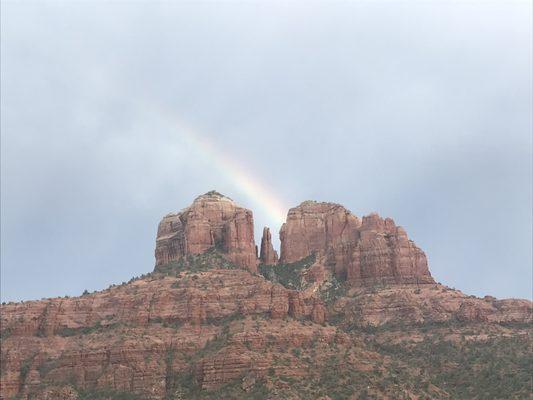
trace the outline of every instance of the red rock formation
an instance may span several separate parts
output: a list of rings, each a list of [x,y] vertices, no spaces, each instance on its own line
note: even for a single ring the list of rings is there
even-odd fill
[[[391,218],[383,219],[376,214],[363,217],[362,221],[338,204],[307,201],[289,211],[287,222],[282,226],[280,234],[281,242],[281,263],[294,262],[312,254],[326,257],[326,262],[339,278],[345,279],[353,285],[372,285],[378,283],[390,284],[411,283],[434,283],[429,272],[425,255],[407,236],[403,228],[397,227]]]
[[[277,390],[292,379],[323,378],[322,373],[335,362],[336,370],[360,368],[367,373],[385,368],[388,358],[365,348],[364,330],[352,332],[352,328],[398,323],[402,328],[395,333],[404,341],[413,333],[402,333],[405,326],[417,329],[417,323],[441,323],[458,321],[494,331],[526,337],[520,329],[500,327],[499,323],[531,324],[532,302],[525,300],[498,300],[490,296],[480,299],[437,284],[415,286],[411,283],[432,283],[425,255],[392,220],[372,214],[360,220],[339,204],[306,202],[291,210],[281,232],[283,263],[295,262],[313,253],[317,256],[313,264],[289,270],[280,265],[266,268],[278,269],[295,282],[294,273],[304,281],[294,291],[256,274],[258,260],[254,243],[252,214],[221,194],[209,193],[196,199],[192,205],[179,213],[166,216],[159,225],[156,252],[157,266],[190,255],[195,256],[119,286],[95,293],[73,298],[58,298],[1,305],[0,400],[18,398],[78,400],[78,389],[103,388],[136,393],[147,399],[188,398],[180,391],[191,385],[203,389],[213,389],[239,379],[244,392],[250,391],[258,380]],[[269,229],[264,228],[260,259],[266,264],[275,264],[278,256],[273,249]],[[217,253],[205,252],[214,247],[240,268],[235,268]],[[379,398],[396,398],[384,392]],[[373,285],[381,282],[393,284],[382,287]],[[345,285],[339,278],[346,278],[351,285]],[[457,335],[460,327],[450,329]],[[174,384],[181,379],[186,385]]]
[[[282,349],[290,346],[307,347],[312,345],[313,340],[319,340],[325,343],[331,343],[338,342],[343,339],[342,334],[330,326],[311,326],[299,324],[295,321],[287,322],[276,320],[268,323],[260,322],[259,329],[255,330],[248,328],[233,335],[228,347],[214,356],[204,360],[200,368],[199,380],[203,388],[214,388],[231,380],[242,377],[244,372],[248,375],[260,377],[268,374],[276,364],[271,352],[267,351],[270,345]],[[301,376],[304,371],[288,366],[282,369],[285,376]]]
[[[170,350],[185,354],[192,354],[220,335],[224,321],[241,320],[248,317],[267,318],[273,324],[290,316],[310,320],[321,318],[315,305],[307,307],[302,299],[302,309],[291,309],[289,297],[295,292],[242,269],[211,269],[198,273],[184,272],[179,277],[156,274],[96,293],[74,298],[59,298],[3,305],[1,309],[2,344],[1,349],[1,398],[8,399],[22,392],[31,392],[38,389],[44,382],[61,385],[67,381],[78,387],[107,387],[150,395],[150,398],[163,398],[165,393],[164,382],[168,367],[162,363]],[[233,376],[229,371],[231,358],[242,359],[238,351],[229,358],[221,382],[227,382]],[[245,363],[230,367],[239,373],[258,366]],[[174,371],[184,367],[176,361]],[[23,377],[20,373],[21,369],[27,369]]]
[[[297,207],[290,209],[287,218],[287,222],[283,224],[280,232],[281,246],[280,263],[292,263],[319,251],[323,251],[344,242],[354,242],[357,238],[357,229],[361,224],[360,220],[343,207],[333,203],[322,203],[311,201],[305,201]]]
[[[336,313],[341,324],[352,326],[380,325],[388,323],[411,324],[425,322],[461,321],[478,323],[531,322],[531,302],[524,300],[478,299],[440,285],[424,285],[420,290],[408,285],[400,285],[375,291],[358,288],[338,300],[329,311],[318,298],[306,298],[301,291],[289,290],[243,270],[213,269],[195,273],[183,273],[180,277],[154,275],[100,292],[75,298],[61,298],[10,304],[1,307],[2,344],[1,349],[1,398],[8,399],[18,395],[24,399],[44,388],[47,392],[30,398],[57,398],[63,392],[68,400],[71,392],[63,385],[72,385],[78,388],[110,388],[138,393],[146,398],[161,399],[168,395],[166,382],[169,377],[185,371],[189,359],[198,352],[206,355],[196,361],[197,379],[202,388],[213,388],[248,374],[263,376],[283,367],[282,375],[304,374],[308,367],[280,366],[273,357],[285,356],[289,347],[317,346],[312,342],[343,343],[354,348],[361,348],[341,330],[330,324],[322,326],[330,312]],[[209,352],[210,342],[223,345],[219,351]],[[224,324],[229,324],[229,330],[225,331]]]
[[[156,266],[162,265],[174,260],[178,260],[182,257],[189,254],[200,254],[214,247],[225,253],[228,259],[237,265],[256,273],[258,263],[254,238],[253,216],[251,211],[239,206],[232,200],[216,192],[212,191],[196,198],[191,206],[178,213],[165,216],[159,225],[155,249]]]
[[[278,260],[278,254],[274,249],[272,244],[270,230],[266,226],[263,230],[263,235],[261,241],[260,256],[260,260],[263,264],[272,265],[277,264]]]
[[[373,290],[362,287],[353,288],[349,296],[342,298],[334,304],[330,312],[344,314],[343,323],[359,326],[377,326],[389,323],[397,324],[406,322],[417,323],[459,321],[474,323],[484,322],[489,323],[530,323],[533,318],[531,301],[518,299],[488,300],[466,295],[460,291],[438,284],[430,284],[417,287],[410,285],[396,285]]]
[[[429,271],[425,254],[408,237],[404,229],[395,225],[391,218],[382,219],[375,213],[363,218],[363,222],[359,230],[360,237],[356,243],[348,248],[333,249],[334,254],[345,262],[347,280],[355,284],[365,285],[378,283],[393,284],[405,283],[418,284],[435,283]]]

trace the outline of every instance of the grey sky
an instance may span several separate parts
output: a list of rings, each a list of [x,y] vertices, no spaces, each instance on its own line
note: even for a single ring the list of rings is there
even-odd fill
[[[214,188],[254,211],[257,234],[267,224],[275,233],[280,229],[251,197],[207,155],[189,143],[172,118],[186,122],[224,154],[272,190],[288,208],[308,199],[340,202],[359,216],[375,211],[394,218],[429,256],[430,269],[437,280],[474,295],[492,294],[499,297],[532,297],[532,231],[531,2],[474,2],[212,2],[2,2],[1,117],[1,218],[2,300],[33,299],[100,289],[152,270],[155,233],[161,216],[189,205],[195,196]]]

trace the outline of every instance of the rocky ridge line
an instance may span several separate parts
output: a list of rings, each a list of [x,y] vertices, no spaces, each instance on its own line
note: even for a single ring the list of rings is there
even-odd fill
[[[395,365],[388,365],[398,352],[379,352],[396,341],[407,350],[430,339],[442,350],[453,340],[465,346],[472,342],[512,338],[511,343],[526,343],[533,314],[530,300],[477,298],[434,282],[429,272],[425,255],[392,220],[373,214],[360,219],[338,204],[307,201],[290,210],[281,232],[281,260],[273,249],[269,228],[264,228],[259,257],[253,240],[253,214],[215,191],[199,196],[188,209],[164,217],[158,228],[155,271],[102,291],[71,298],[55,298],[1,305],[1,350],[0,399],[82,400],[86,390],[94,394],[100,390],[133,393],[148,399],[214,398],[221,387],[250,398],[267,386],[272,399],[302,399],[326,388],[328,393],[355,385],[360,392],[371,386],[374,398],[449,399],[450,384],[439,387],[429,383],[434,371],[424,372],[417,360],[409,367],[401,356]],[[437,362],[424,367],[443,366],[446,377],[454,364]],[[527,389],[527,380],[514,397],[521,398]],[[398,365],[410,377],[397,379]],[[293,385],[299,385],[291,395],[286,395]],[[447,334],[446,339],[435,339],[437,334]],[[301,398],[298,393],[313,384]],[[485,367],[480,363],[467,368]],[[344,392],[340,398],[352,398]]]

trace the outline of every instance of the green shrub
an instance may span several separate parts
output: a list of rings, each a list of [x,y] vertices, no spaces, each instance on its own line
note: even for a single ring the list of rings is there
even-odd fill
[[[259,271],[266,279],[280,284],[287,288],[292,289],[300,290],[306,287],[306,283],[302,278],[301,273],[313,265],[315,261],[315,256],[314,254],[294,263],[271,265],[265,265],[263,264],[259,265]]]

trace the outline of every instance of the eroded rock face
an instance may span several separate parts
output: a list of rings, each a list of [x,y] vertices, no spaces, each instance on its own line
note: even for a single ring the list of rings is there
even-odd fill
[[[235,321],[236,326],[248,318],[269,321],[267,326],[276,326],[290,316],[310,321],[321,320],[319,301],[301,299],[301,308],[297,312],[290,307],[292,291],[242,269],[211,269],[203,272],[188,272],[166,276],[159,273],[96,293],[74,298],[57,298],[1,306],[2,345],[1,350],[1,399],[33,393],[45,384],[52,386],[70,384],[80,388],[107,388],[139,393],[148,398],[162,399],[166,394],[165,377],[182,370],[185,364],[184,354],[193,354],[206,346],[207,342],[223,337],[223,326]],[[238,364],[243,356],[242,349],[230,349],[224,353],[229,358],[219,366],[216,356],[210,361],[199,360],[197,366],[203,366],[204,385],[208,387],[231,380],[233,376],[230,369],[238,375],[257,368],[256,358],[262,358],[262,354],[256,354],[244,364]],[[249,326],[239,327],[237,338],[255,335],[255,320],[248,319]],[[264,328],[260,338],[264,343],[266,332],[274,328]],[[281,336],[294,335],[295,329],[289,329]],[[220,370],[221,377],[213,377],[213,370]],[[236,360],[234,366],[230,365],[230,360]],[[310,337],[314,330],[308,329]]]
[[[321,203],[307,200],[296,207],[289,210],[286,223],[284,223],[280,231],[281,249],[280,263],[291,263],[302,259],[318,251],[324,251],[329,248],[340,244],[344,242],[349,243],[357,240],[357,228],[361,225],[361,221],[342,206],[332,203]]]
[[[242,269],[211,269],[206,271],[181,273],[167,276],[157,273],[111,289],[75,298],[59,298],[1,305],[2,344],[1,349],[1,399],[14,397],[75,400],[79,398],[68,388],[108,388],[136,393],[147,399],[163,399],[175,392],[170,379],[196,371],[190,378],[204,389],[214,388],[244,376],[266,377],[273,373],[288,376],[304,376],[314,369],[307,363],[299,366],[297,357],[289,364],[278,362],[287,358],[288,348],[316,348],[323,343],[326,347],[317,352],[332,350],[337,356],[340,350],[329,345],[334,343],[359,353],[363,346],[356,341],[359,334],[349,337],[343,329],[350,327],[399,323],[406,325],[452,321],[492,324],[503,323],[531,323],[531,301],[513,299],[503,300],[474,298],[437,284],[416,288],[411,285],[399,285],[374,291],[366,288],[356,288],[330,305],[297,290],[289,290]],[[329,315],[337,315],[337,323],[331,320],[325,325]]]
[[[527,300],[516,299],[486,300],[467,295],[459,291],[440,284],[429,284],[417,287],[412,285],[396,285],[382,288],[376,291],[360,287],[352,289],[348,296],[342,298],[333,305],[331,312],[343,314],[342,323],[363,326],[377,326],[390,323],[394,324],[406,321],[410,323],[443,323],[453,321],[458,321],[470,323],[532,323],[532,303]]]
[[[269,228],[265,227],[263,230],[263,235],[261,240],[260,255],[260,260],[263,264],[272,265],[277,264],[278,260],[278,255],[273,247],[271,238],[271,234]]]
[[[102,291],[77,297],[15,303],[0,306],[1,327],[0,366],[0,398],[79,400],[79,390],[109,389],[136,393],[146,399],[189,398],[187,388],[210,390],[238,381],[242,390],[241,397],[253,390],[258,382],[265,382],[275,392],[289,386],[286,380],[323,382],[323,373],[334,367],[336,371],[355,370],[367,373],[386,371],[389,357],[375,352],[375,346],[366,348],[365,340],[372,340],[374,333],[365,336],[365,327],[397,326],[396,340],[420,341],[419,324],[450,326],[454,335],[476,326],[484,335],[488,329],[496,334],[526,337],[520,324],[532,324],[532,304],[529,300],[477,298],[433,282],[424,254],[391,219],[383,219],[375,213],[360,219],[338,204],[306,202],[291,210],[281,230],[281,263],[293,263],[314,254],[308,261],[291,266],[278,264],[269,229],[263,231],[260,258],[266,269],[276,270],[278,280],[256,274],[258,261],[254,242],[252,213],[214,191],[197,198],[191,206],[177,214],[167,215],[159,224],[156,252],[157,267],[154,272]],[[397,398],[385,391],[375,398]],[[388,332],[383,332],[383,343],[389,343]],[[280,395],[272,398],[311,398]],[[469,325],[461,332],[456,322]],[[417,363],[414,376],[420,377]]]
[[[212,191],[196,198],[191,206],[178,213],[166,215],[159,224],[155,250],[156,266],[162,265],[179,259],[190,254],[200,254],[214,247],[224,253],[228,259],[237,265],[256,273],[258,263],[254,238],[253,216],[251,211],[239,206],[232,200],[216,192]]]
[[[416,284],[435,283],[429,271],[425,254],[408,237],[403,228],[396,226],[393,220],[389,218],[384,219],[375,214],[363,217],[362,221],[346,209],[338,204],[307,201],[289,211],[287,221],[280,230],[281,246],[281,263],[292,263],[315,253],[324,260],[327,265],[333,269],[338,278],[345,279],[353,285],[360,285],[418,283]]]

